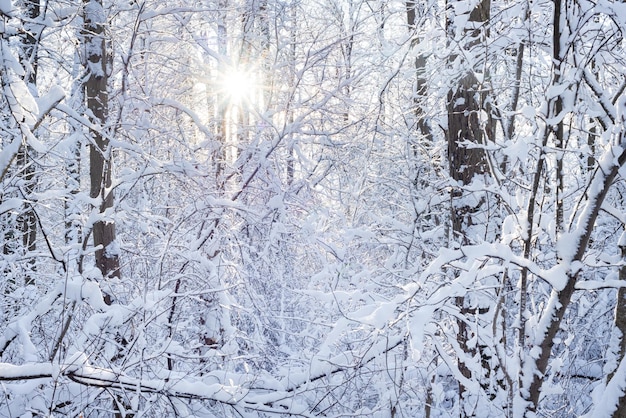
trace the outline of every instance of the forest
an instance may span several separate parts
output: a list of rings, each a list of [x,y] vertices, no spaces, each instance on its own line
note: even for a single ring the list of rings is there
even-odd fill
[[[607,0],[0,0],[0,417],[367,417],[377,418],[502,417],[626,417],[626,2]]]

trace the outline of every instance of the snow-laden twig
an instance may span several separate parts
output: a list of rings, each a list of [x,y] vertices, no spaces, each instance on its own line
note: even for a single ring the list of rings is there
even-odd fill
[[[236,406],[262,412],[308,417],[316,416],[307,412],[308,406],[294,401],[288,394],[289,390],[281,391],[273,387],[250,389],[244,384],[238,385],[234,382],[220,383],[218,374],[213,374],[206,376],[201,380],[192,378],[160,379],[134,378],[110,369],[90,366],[85,355],[79,354],[72,357],[71,361],[65,364],[45,363],[33,363],[22,365],[17,365],[6,363],[0,363],[0,381],[12,381],[42,379],[53,379],[63,376],[81,385],[98,387],[127,392],[146,394],[154,394],[173,398],[216,402],[232,406]],[[206,383],[207,378],[218,379],[218,383]],[[242,376],[244,382],[246,377]]]

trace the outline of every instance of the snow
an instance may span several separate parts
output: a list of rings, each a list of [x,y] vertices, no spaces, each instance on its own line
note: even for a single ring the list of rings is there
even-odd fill
[[[578,249],[579,241],[577,233],[564,233],[559,237],[557,242],[556,247],[557,252],[560,259],[567,263],[574,260],[576,253]]]
[[[536,110],[534,107],[526,105],[522,108],[521,113],[528,119],[534,119],[536,115]]]
[[[626,360],[622,359],[612,378],[608,383],[599,385],[592,391],[593,402],[593,406],[589,413],[585,414],[583,418],[591,418],[612,417],[617,408],[620,397],[624,395],[626,388]]]
[[[21,208],[21,207],[23,203],[22,199],[14,198],[8,198],[3,201],[0,205],[0,214],[16,210],[17,209]]]
[[[1,60],[5,71],[3,75],[4,80],[3,87],[4,93],[7,97],[11,111],[18,122],[25,122],[29,125],[34,124],[34,117],[38,114],[38,110],[36,102],[26,84],[22,79],[25,74],[24,70],[16,58],[11,51],[6,40],[2,40],[0,46]]]
[[[55,368],[52,364],[46,363],[37,363],[20,365],[16,365],[8,363],[0,363],[0,380],[22,380],[35,377],[51,377]]]
[[[561,95],[568,89],[569,85],[569,83],[562,83],[564,84],[557,85],[553,85],[549,87],[546,93],[546,97],[547,99],[551,99]]]
[[[18,121],[23,122],[29,127],[33,127],[35,124],[37,116],[39,113],[39,109],[36,102],[25,83],[20,78],[13,78],[8,82],[10,83],[9,88],[16,102],[16,106],[12,106],[11,109],[15,117]]]
[[[0,13],[1,13],[7,16],[12,16],[14,11],[14,7],[12,3],[12,0],[0,0]]]
[[[603,338],[613,326],[616,289],[626,286],[619,278],[624,231],[623,179],[614,173],[623,156],[625,99],[619,96],[624,56],[620,42],[601,42],[626,29],[626,6],[604,0],[563,9],[568,52],[556,66],[549,40],[553,8],[531,2],[493,3],[488,32],[470,40],[477,23],[468,21],[478,1],[456,2],[440,14],[419,3],[418,24],[408,34],[404,2],[340,2],[341,17],[329,20],[331,2],[267,2],[267,13],[247,13],[251,33],[239,33],[245,8],[203,9],[183,0],[150,8],[139,2],[111,2],[104,8],[94,0],[85,3],[85,16],[104,23],[113,65],[109,81],[109,117],[98,126],[85,113],[82,83],[89,72],[85,54],[99,54],[99,39],[86,46],[80,37],[78,7],[50,3],[45,22],[37,85],[26,85],[19,55],[18,18],[6,18],[2,50],[4,111],[0,149],[2,236],[0,295],[0,372],[7,411],[14,415],[50,415],[50,405],[61,405],[54,414],[96,416],[120,396],[137,416],[350,416],[423,416],[430,386],[433,417],[458,416],[463,409],[479,416],[608,415],[625,387],[614,331],[608,348]],[[450,179],[446,133],[449,92],[465,88],[456,81],[471,72],[484,86],[452,104],[467,108],[477,98],[480,130],[493,118],[497,126],[485,144],[465,143],[486,150],[494,176],[484,173],[465,186]],[[265,89],[245,104],[221,103],[214,87],[221,65],[238,57],[248,60]],[[110,142],[114,206],[104,211],[89,195],[89,130],[101,131]],[[115,222],[117,240],[105,250],[120,257],[121,277],[109,277],[96,267],[91,225],[100,221]],[[37,248],[33,254],[18,236],[25,199],[37,214]],[[30,144],[37,183],[32,194],[15,157],[21,144]],[[564,161],[564,229],[556,231],[556,157]],[[459,231],[450,224],[452,186],[466,215]],[[544,379],[536,414],[525,399],[536,375]],[[556,150],[551,123],[564,122],[565,150]],[[35,283],[23,284],[30,259],[35,260]],[[415,123],[426,122],[434,134],[427,143]],[[559,116],[550,108],[556,96],[563,98],[564,110]],[[543,352],[551,354],[544,371],[536,361]],[[510,102],[518,81],[521,87],[517,108]],[[80,167],[80,177],[68,180],[68,167]],[[599,169],[587,169],[584,159],[592,155]],[[517,57],[523,58],[521,80],[515,75]],[[0,11],[22,12],[5,0]],[[426,92],[416,91],[415,81],[424,77]],[[103,292],[116,296],[114,304],[106,305]],[[91,75],[100,75],[102,62],[96,62]],[[549,341],[547,330],[558,328],[557,336]],[[615,369],[619,373],[609,383],[604,380]],[[563,299],[573,283],[578,291]],[[536,214],[528,220],[530,201]]]
[[[284,208],[283,197],[278,195],[271,197],[267,204],[269,209],[279,210],[283,210]]]
[[[42,119],[45,115],[49,113],[51,109],[57,105],[60,101],[64,99],[66,95],[64,90],[61,86],[57,85],[53,85],[44,96],[37,98],[37,106],[39,110],[38,119]]]
[[[618,247],[626,247],[626,230],[624,231],[623,231],[617,243]]]

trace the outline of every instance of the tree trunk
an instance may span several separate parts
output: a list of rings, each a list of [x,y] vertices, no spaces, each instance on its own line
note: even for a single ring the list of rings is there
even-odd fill
[[[81,206],[79,202],[75,197],[80,193],[81,179],[81,150],[83,143],[83,138],[80,134],[83,128],[82,124],[72,119],[68,119],[71,129],[71,141],[68,148],[67,162],[65,168],[66,173],[65,180],[65,185],[67,196],[64,203],[65,235],[65,245],[74,245],[73,253],[68,257],[72,264],[76,263],[76,270],[80,273],[84,272],[82,263],[83,257],[80,250],[80,244],[82,244],[82,223],[80,219]],[[71,96],[74,101],[73,105],[77,108],[83,108],[84,101],[84,93],[83,82],[77,77],[81,72],[81,64],[79,55],[75,53],[73,67],[73,73],[75,76],[75,80],[72,84]]]
[[[90,197],[100,201],[99,213],[103,216],[108,209],[113,207],[113,193],[110,189],[112,167],[111,152],[106,125],[108,117],[108,94],[107,90],[108,82],[106,45],[104,29],[106,20],[105,13],[101,0],[84,0],[84,24],[83,33],[86,52],[86,67],[89,73],[89,77],[85,83],[85,93],[87,104],[93,124],[101,128],[91,130],[90,157]],[[120,277],[118,251],[115,245],[115,225],[113,221],[100,219],[94,223],[92,232],[94,244],[97,249],[95,253],[96,265],[104,276]]]
[[[288,86],[291,91],[296,87],[296,70],[297,38],[297,29],[296,25],[298,16],[296,6],[292,4],[290,7],[290,39],[289,46],[290,50],[289,73],[289,82]],[[293,108],[295,104],[290,102],[288,106],[287,115],[287,122],[289,129],[287,151],[287,166],[286,170],[287,178],[287,184],[290,185],[293,183],[295,176],[295,153],[294,146],[295,136],[291,127],[294,122],[294,112]]]
[[[618,289],[614,317],[614,325],[621,335],[620,340],[618,357],[615,363],[620,364],[620,363],[626,354],[626,288],[622,287]],[[626,418],[626,395],[624,395],[619,398],[619,402],[616,411],[612,414],[613,418]],[[620,240],[619,244],[622,260],[626,260],[626,232],[624,232]],[[620,281],[626,281],[626,265],[621,265],[619,272],[619,277]],[[606,380],[609,381],[613,378],[613,373],[611,373]]]
[[[476,176],[481,176],[488,172],[488,166],[485,150],[479,146],[484,144],[483,131],[479,117],[482,109],[482,93],[474,71],[479,69],[470,68],[461,76],[458,84],[448,92],[447,109],[448,125],[447,136],[449,171],[451,177],[456,183],[451,192],[451,209],[450,218],[452,239],[462,246],[471,243],[473,226],[477,223],[475,219],[484,210],[485,200],[465,191],[463,187],[470,184]],[[490,15],[490,0],[482,0],[471,12],[469,18],[470,28],[463,28],[465,47],[470,50],[484,41],[485,35],[483,28]],[[474,357],[477,348],[469,347],[468,342],[471,337],[467,322],[463,319],[457,319],[458,328],[457,343],[467,357]],[[475,316],[481,313],[479,308],[468,306],[464,297],[458,297],[454,299],[463,317]],[[466,388],[459,382],[460,408],[461,416],[472,416],[474,413],[465,409]],[[459,365],[460,374],[469,379],[483,378],[473,375],[462,359]],[[454,42],[453,18],[448,23],[449,37]],[[448,4],[449,9],[454,13],[454,4]],[[451,61],[456,60],[458,56],[452,56]]]
[[[564,144],[563,103],[562,97],[558,94],[552,102],[552,114],[551,119],[556,119],[556,124],[552,127],[555,138],[555,144],[557,149],[556,160],[556,229],[557,237],[563,232],[564,224],[564,209],[563,205],[564,187],[563,156]],[[561,0],[554,0],[553,30],[553,61],[554,65],[553,76],[553,85],[557,86],[561,84],[562,75],[561,38],[562,34],[561,21]]]
[[[35,24],[25,24],[26,33],[22,34],[22,41],[20,59],[22,66],[25,70],[24,80],[33,94],[36,94],[37,63],[37,36],[39,29]],[[23,248],[28,253],[33,253],[36,249],[37,227],[37,219],[34,209],[30,204],[26,203],[18,219],[18,229],[21,235]],[[31,157],[35,150],[23,143],[16,157],[17,168],[22,172],[23,186],[22,192],[23,196],[27,200],[34,191],[36,183],[34,162]],[[32,22],[40,16],[40,0],[24,0],[23,4],[26,18]],[[30,272],[27,272],[25,278],[26,285],[34,283],[34,279]],[[35,260],[31,257],[29,261],[29,267],[32,272],[36,269]]]
[[[219,88],[215,98],[216,108],[216,117],[217,121],[215,134],[217,140],[216,149],[213,156],[215,164],[216,180],[219,189],[223,191],[225,180],[223,174],[225,163],[225,150],[227,139],[227,106],[224,94]],[[227,70],[225,64],[228,50],[227,12],[229,0],[219,0],[218,4],[217,23],[217,37],[218,51],[220,59],[217,64],[218,78],[224,77]]]
[[[425,113],[422,109],[422,100],[426,98],[427,88],[427,81],[425,76],[426,58],[425,54],[420,54],[415,58],[414,65],[416,79],[414,97],[414,111],[416,118],[417,127],[420,133],[426,141],[431,142],[433,138],[432,132],[426,118]],[[407,0],[406,4],[407,24],[410,32],[414,33],[417,28],[417,16],[418,18],[417,2],[413,0]],[[420,39],[416,37],[412,40],[412,46],[419,44]]]
[[[541,337],[535,341],[531,349],[540,353],[537,357],[528,356],[523,363],[531,363],[531,367],[522,364],[522,370],[530,370],[530,384],[525,388],[523,375],[520,379],[520,392],[527,405],[524,416],[534,417],[538,407],[543,383],[543,377],[548,367],[553,345],[565,313],[571,301],[575,288],[578,270],[568,272],[566,285],[561,290],[553,289],[546,310],[539,319],[538,323],[546,322],[545,328],[541,333]],[[617,142],[622,145],[617,149],[608,150],[613,157],[618,149],[622,152],[617,159],[613,158],[613,165],[609,167],[597,165],[586,189],[587,193],[581,198],[587,202],[579,207],[567,239],[576,239],[575,254],[562,262],[571,265],[575,262],[580,262],[585,255],[598,214],[610,188],[618,174],[620,168],[626,164],[626,151],[622,151],[625,140],[622,133]]]

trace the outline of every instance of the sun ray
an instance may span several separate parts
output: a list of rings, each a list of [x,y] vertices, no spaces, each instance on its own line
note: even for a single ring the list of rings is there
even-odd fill
[[[225,97],[232,103],[252,102],[255,94],[255,85],[254,76],[249,72],[235,69],[223,75],[220,82],[220,88]]]

